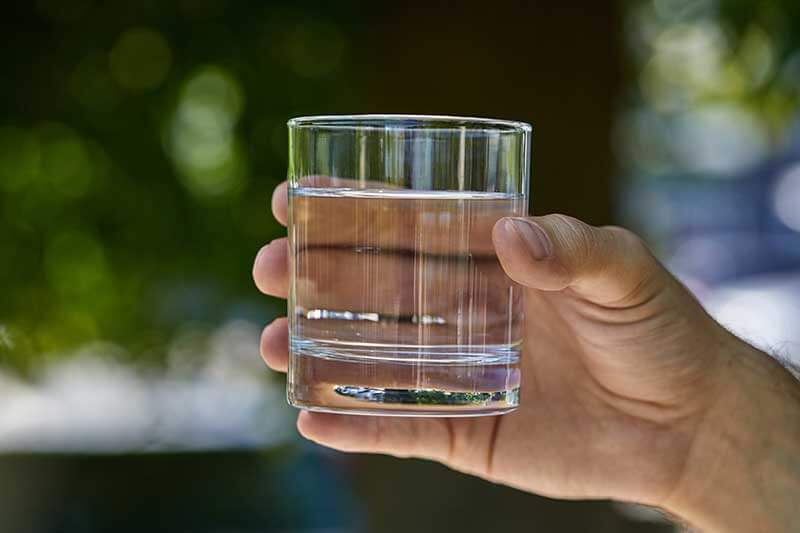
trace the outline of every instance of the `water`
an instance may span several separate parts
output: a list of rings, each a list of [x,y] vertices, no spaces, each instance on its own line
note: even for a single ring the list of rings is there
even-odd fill
[[[489,193],[394,190],[298,188],[291,191],[292,294],[290,298],[290,339],[289,400],[295,406],[311,409],[360,413],[455,416],[499,413],[517,406],[520,381],[519,363],[522,329],[522,291],[502,271],[491,241],[492,226],[500,217],[522,215],[526,212],[526,200],[523,196]]]

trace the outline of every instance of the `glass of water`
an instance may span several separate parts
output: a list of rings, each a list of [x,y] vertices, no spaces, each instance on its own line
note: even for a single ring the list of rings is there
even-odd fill
[[[499,218],[527,214],[531,126],[526,123],[463,117],[392,115],[302,117],[289,120],[289,236],[291,281],[289,301],[290,351],[288,394],[290,404],[304,409],[361,414],[424,416],[469,416],[505,413],[517,407],[519,402],[523,309],[522,290],[504,274],[491,241],[492,228]]]

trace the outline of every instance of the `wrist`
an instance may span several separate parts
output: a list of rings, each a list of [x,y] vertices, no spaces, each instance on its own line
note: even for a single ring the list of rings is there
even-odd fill
[[[704,531],[756,531],[765,532],[795,530],[800,527],[796,506],[797,497],[800,492],[800,383],[775,360],[726,332],[723,344],[725,350],[723,370],[719,374],[720,384],[718,396],[709,408],[699,426],[685,464],[683,476],[670,497],[662,505]]]

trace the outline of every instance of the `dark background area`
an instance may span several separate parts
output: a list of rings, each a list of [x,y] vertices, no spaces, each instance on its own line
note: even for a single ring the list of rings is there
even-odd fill
[[[520,529],[526,531],[589,531],[601,533],[670,532],[672,526],[642,523],[626,519],[603,502],[568,502],[544,499],[453,472],[440,465],[380,457],[341,462],[319,457],[313,452],[288,454],[284,452],[214,453],[118,456],[11,456],[0,459],[4,474],[0,487],[4,531],[132,532],[337,531],[401,532],[406,531],[475,531]]]

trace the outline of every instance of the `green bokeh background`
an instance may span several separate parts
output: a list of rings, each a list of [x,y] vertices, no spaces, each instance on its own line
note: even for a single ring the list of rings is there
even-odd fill
[[[281,312],[282,303],[256,295],[249,275],[253,257],[259,247],[282,232],[267,211],[271,189],[286,175],[286,119],[292,115],[352,108],[359,99],[355,82],[347,91],[330,91],[330,87],[353,76],[347,49],[358,44],[345,39],[356,5],[307,2],[301,11],[287,3],[240,4],[210,1],[108,3],[44,1],[10,10],[4,23],[0,62],[5,82],[0,87],[0,315],[2,364],[26,371],[48,358],[62,356],[96,338],[122,345],[130,358],[157,366],[169,339],[180,326],[211,327],[234,315],[263,322]]]

